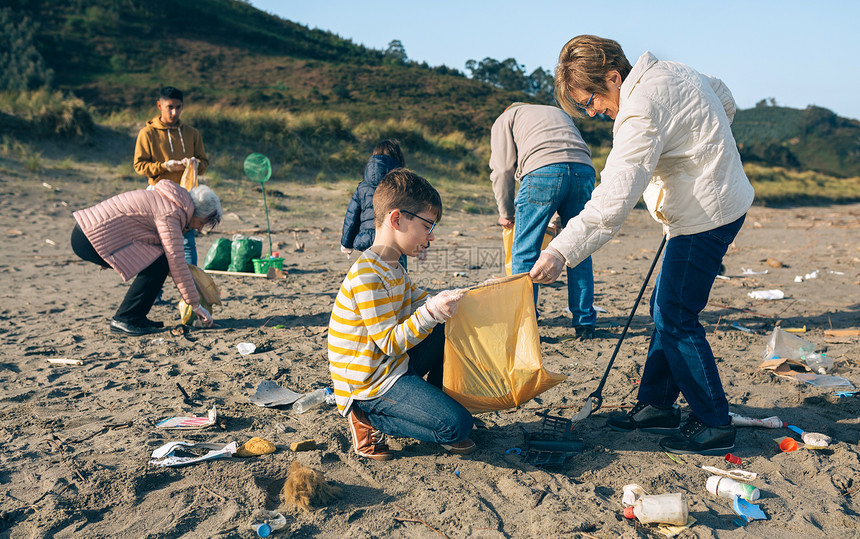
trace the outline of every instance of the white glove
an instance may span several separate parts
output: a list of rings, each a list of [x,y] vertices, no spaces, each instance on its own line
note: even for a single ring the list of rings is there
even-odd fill
[[[171,172],[175,172],[184,170],[185,166],[182,161],[174,160],[169,160],[164,163],[164,167]]]
[[[213,324],[213,319],[210,313],[201,304],[193,308],[193,313],[195,314],[205,327],[209,327]]]
[[[445,290],[440,292],[436,295],[426,300],[425,305],[430,313],[436,321],[441,323],[455,315],[458,309],[458,305],[464,294],[462,290],[456,289],[451,290]]]
[[[344,247],[346,246],[341,245],[340,247],[340,251],[346,255],[348,259],[350,258],[353,251],[354,250]]]
[[[184,158],[180,161],[184,167],[187,167],[192,165],[196,165],[199,163],[197,159],[198,158],[192,157],[188,158]]]
[[[557,251],[553,248],[548,246],[547,249],[543,250],[529,274],[534,283],[547,284],[554,282],[560,275],[566,264],[564,257]]]

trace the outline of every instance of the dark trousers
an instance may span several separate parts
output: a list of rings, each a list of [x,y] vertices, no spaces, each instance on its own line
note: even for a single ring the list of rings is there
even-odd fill
[[[169,266],[165,255],[161,255],[149,266],[137,274],[114,316],[115,320],[132,324],[138,324],[145,319],[151,308],[169,273]],[[96,251],[77,223],[71,233],[71,246],[75,254],[84,260],[106,268],[111,267]]]
[[[666,245],[661,268],[651,299],[651,313],[655,325],[639,389],[638,400],[654,406],[670,407],[682,392],[693,414],[709,427],[720,427],[729,423],[728,404],[713,354],[699,320],[699,313],[704,309],[724,255],[743,224],[745,217],[741,217],[734,222],[709,231],[670,238]]]

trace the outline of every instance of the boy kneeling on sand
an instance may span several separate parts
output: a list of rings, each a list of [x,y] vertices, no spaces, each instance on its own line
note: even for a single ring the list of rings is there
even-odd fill
[[[473,424],[471,413],[441,390],[444,341],[444,322],[455,313],[463,292],[448,289],[432,297],[416,286],[398,262],[400,255],[416,256],[435,239],[433,231],[443,211],[439,193],[423,178],[402,167],[388,173],[380,182],[373,197],[375,224],[375,240],[371,247],[360,256],[347,273],[336,298],[328,329],[328,356],[338,410],[347,418],[356,454],[376,460],[388,460],[394,457],[385,442],[385,434],[437,443],[454,454],[469,454],[477,448],[469,437]]]

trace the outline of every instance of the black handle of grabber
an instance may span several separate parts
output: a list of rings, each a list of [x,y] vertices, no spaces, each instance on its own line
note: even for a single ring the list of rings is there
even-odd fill
[[[591,413],[596,411],[602,406],[602,391],[607,380],[610,371],[619,351],[645,290],[666,243],[667,239],[666,235],[664,235],[656,254],[651,264],[631,311],[624,328],[621,334],[601,380],[596,390],[588,396],[593,402]]]

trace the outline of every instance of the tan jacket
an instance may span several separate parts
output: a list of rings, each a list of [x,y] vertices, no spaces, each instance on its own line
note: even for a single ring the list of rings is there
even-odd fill
[[[515,103],[494,121],[491,132],[490,176],[500,216],[507,218],[514,217],[515,180],[519,181],[523,176],[542,167],[560,163],[579,163],[593,167],[589,149],[570,117],[558,107],[520,103]]]
[[[154,262],[162,254],[166,255],[172,277],[183,299],[194,308],[199,304],[199,296],[184,256],[183,235],[194,212],[194,207],[190,194],[176,183],[163,181],[157,184],[153,190],[139,190],[122,193],[91,207],[74,213],[74,218],[98,254],[127,281]]]
[[[620,87],[620,104],[613,131],[613,146],[600,177],[601,182],[584,208],[549,245],[564,256],[569,266],[574,267],[608,241],[619,229],[639,198],[643,196],[649,210],[670,237],[705,232],[733,222],[745,214],[753,202],[754,191],[745,173],[730,126],[736,110],[731,92],[720,80],[700,73],[686,65],[675,62],[660,61],[649,52],[644,52]]]
[[[133,167],[137,173],[147,177],[150,185],[154,185],[162,179],[168,179],[176,183],[180,182],[183,171],[170,172],[164,167],[164,163],[169,160],[181,160],[187,157],[195,157],[199,160],[198,174],[202,175],[208,167],[209,163],[200,133],[192,127],[182,124],[180,119],[174,126],[167,126],[161,122],[160,117],[155,117],[139,132],[135,147]]]

